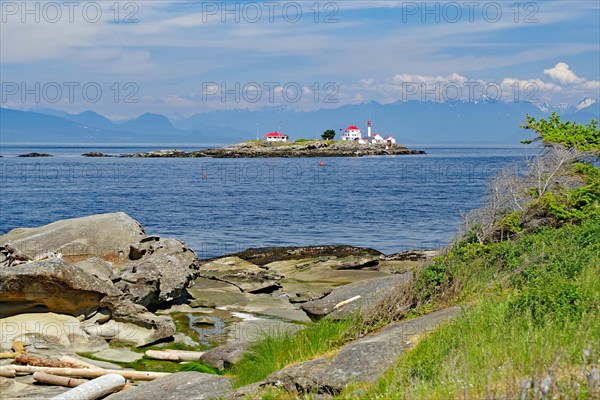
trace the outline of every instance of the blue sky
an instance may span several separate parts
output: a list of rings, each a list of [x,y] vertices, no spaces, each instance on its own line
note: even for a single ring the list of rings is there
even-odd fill
[[[594,0],[518,2],[512,1],[419,1],[371,0],[287,2],[97,1],[76,2],[71,10],[60,1],[49,7],[47,1],[33,1],[26,3],[1,0],[0,53],[3,106],[23,109],[49,107],[75,112],[91,109],[119,120],[147,112],[158,112],[176,118],[216,109],[282,106],[303,110],[369,101],[390,102],[408,100],[448,101],[460,87],[462,99],[486,95],[506,100],[527,97],[539,102],[576,104],[586,97],[600,98],[600,2]],[[102,90],[101,96],[84,96],[83,87]]]

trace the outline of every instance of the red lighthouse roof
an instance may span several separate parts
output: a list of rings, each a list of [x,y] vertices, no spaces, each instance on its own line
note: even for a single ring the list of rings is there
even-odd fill
[[[273,132],[271,133],[265,134],[264,137],[286,137],[289,135],[282,134],[278,132]]]
[[[349,130],[359,130],[359,128],[357,126],[353,125],[349,126],[345,129],[348,131]]]

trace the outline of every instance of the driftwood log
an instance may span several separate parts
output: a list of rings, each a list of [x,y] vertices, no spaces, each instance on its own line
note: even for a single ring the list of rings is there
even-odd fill
[[[59,358],[59,362],[60,361],[72,364],[75,368],[83,368],[96,369],[100,369],[102,368],[95,365],[79,359],[73,357],[67,356],[63,356]]]
[[[35,372],[33,375],[34,380],[43,383],[50,385],[62,386],[69,387],[76,387],[89,381],[85,379],[72,378],[56,375],[49,374],[42,372]]]
[[[175,361],[199,361],[204,352],[189,351],[179,350],[148,350],[145,354],[147,357],[160,360]]]
[[[333,307],[333,310],[337,310],[339,308],[343,307],[343,306],[353,302],[361,298],[360,294],[351,298],[338,303]]]
[[[15,378],[16,374],[14,370],[3,366],[0,366],[0,377],[11,378]]]
[[[23,342],[19,340],[14,340],[12,346],[12,350],[14,351],[8,352],[4,352],[0,353],[0,359],[5,359],[16,358],[18,355],[26,353]]]
[[[113,374],[117,374],[122,376],[127,379],[133,380],[146,381],[157,379],[171,374],[167,373],[142,371],[122,370],[100,369],[76,368],[57,368],[36,366],[14,365],[9,365],[5,367],[11,369],[18,373],[31,374],[37,372],[43,372],[56,375],[89,378],[96,378],[104,375]]]
[[[121,389],[125,386],[126,381],[123,376],[116,374],[107,374],[94,379],[78,386],[60,395],[54,397],[50,400],[94,400]]]
[[[0,247],[0,251],[6,258],[2,261],[10,268],[13,264],[17,265],[32,260],[32,257],[29,256],[20,252],[13,244],[9,242],[4,244],[4,246]]]
[[[80,366],[69,362],[61,361],[59,360],[28,355],[23,354],[19,354],[15,359],[15,363],[22,365],[39,366],[43,367],[66,368],[77,368]]]

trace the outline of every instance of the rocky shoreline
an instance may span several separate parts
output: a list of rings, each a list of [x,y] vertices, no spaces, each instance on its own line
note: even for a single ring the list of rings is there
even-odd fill
[[[0,237],[4,259],[0,268],[0,352],[9,357],[0,357],[0,372],[10,375],[24,359],[58,360],[65,356],[115,371],[128,371],[133,364],[163,353],[176,357],[164,362],[177,371],[177,357],[189,357],[217,370],[227,369],[240,360],[252,343],[267,334],[274,335],[303,328],[309,321],[324,318],[344,318],[370,309],[392,291],[410,283],[414,269],[437,253],[433,252],[407,252],[388,256],[372,249],[344,246],[289,247],[253,249],[208,260],[200,260],[184,242],[147,235],[139,223],[122,212],[58,221],[42,227],[15,229]],[[343,357],[275,375],[259,383],[233,392],[228,378],[198,372],[175,372],[155,380],[163,387],[171,387],[182,398],[191,398],[201,391],[206,398],[243,398],[280,381],[285,376],[285,387],[336,393],[353,378],[370,380],[375,375],[367,368],[358,375]],[[66,391],[64,387],[35,384],[30,374],[17,373],[14,378],[0,378],[0,388],[6,398],[48,398]],[[107,397],[111,399],[161,398],[153,382],[146,383],[130,379],[130,388]],[[358,342],[346,350],[367,365],[376,362],[382,374],[393,362],[393,357],[384,363],[373,359],[371,344]],[[392,331],[382,336],[379,351],[395,356],[409,345],[393,347],[400,337]],[[307,376],[325,376],[330,364],[348,371],[325,380],[322,388],[306,383]],[[177,387],[179,382],[195,381],[199,387]],[[169,348],[182,346],[192,351],[180,353]]]

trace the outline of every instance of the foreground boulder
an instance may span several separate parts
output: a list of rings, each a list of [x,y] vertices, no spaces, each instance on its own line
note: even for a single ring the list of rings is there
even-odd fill
[[[172,336],[176,330],[171,318],[155,316],[144,307],[124,298],[123,293],[110,283],[102,280],[76,266],[58,258],[54,258],[20,265],[13,267],[0,269],[0,317],[5,318],[26,313],[44,313],[51,312],[73,316],[82,321],[89,321],[85,329],[91,336],[99,336],[111,341],[128,342],[139,346]]]
[[[196,372],[183,372],[172,374],[168,376],[149,382],[142,383],[136,387],[116,393],[105,398],[107,400],[174,400],[187,399],[202,400],[217,399],[221,398],[230,392],[231,388],[231,384],[230,380],[222,376],[207,374]]]
[[[0,237],[0,243],[12,242],[21,252],[33,257],[49,252],[61,253],[67,261],[75,262],[94,257],[98,257],[118,265],[129,259],[130,247],[139,243],[146,235],[141,225],[125,213],[118,212],[57,221],[44,226],[33,228],[17,228]]]
[[[58,221],[38,228],[21,228],[15,229],[0,237],[0,243],[10,242],[23,253],[33,258],[48,252],[60,253],[66,261],[76,263],[83,269],[107,282],[111,281],[116,283],[116,288],[134,303],[153,309],[172,302],[185,294],[186,288],[193,284],[198,272],[199,264],[196,254],[184,243],[174,239],[162,239],[156,236],[147,236],[142,226],[136,221],[124,213],[119,212]]]

